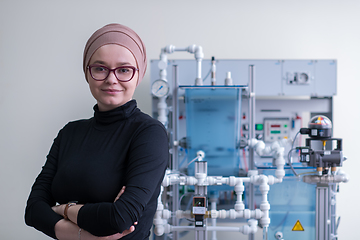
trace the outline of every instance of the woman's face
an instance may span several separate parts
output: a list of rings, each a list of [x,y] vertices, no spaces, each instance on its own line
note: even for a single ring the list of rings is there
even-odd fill
[[[110,72],[109,76],[103,81],[97,81],[93,79],[88,68],[87,71],[87,78],[92,95],[96,99],[100,111],[109,111],[126,103],[132,99],[138,80],[138,71],[135,71],[135,74],[131,80],[127,82],[119,82],[114,73],[115,72]],[[123,66],[132,66],[137,68],[136,60],[131,52],[126,48],[116,44],[109,44],[101,47],[94,53],[89,62],[89,66],[94,64],[104,66],[110,69],[112,69]]]

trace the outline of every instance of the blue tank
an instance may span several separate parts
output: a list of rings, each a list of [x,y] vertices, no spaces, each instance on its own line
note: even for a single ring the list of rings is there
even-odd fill
[[[186,115],[186,127],[188,155],[188,162],[195,158],[197,151],[201,150],[205,152],[205,159],[208,163],[208,176],[239,176],[239,145],[241,98],[241,93],[240,88],[207,88],[202,88],[186,89],[185,93]],[[188,175],[194,175],[194,164],[188,165]]]

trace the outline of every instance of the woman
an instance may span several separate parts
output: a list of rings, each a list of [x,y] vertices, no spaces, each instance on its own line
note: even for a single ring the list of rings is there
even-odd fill
[[[58,133],[48,155],[47,160],[33,186],[26,206],[25,219],[27,225],[32,226],[53,238],[66,239],[148,239],[157,205],[157,199],[168,160],[168,142],[166,130],[161,123],[140,111],[132,98],[135,90],[145,74],[147,63],[145,47],[138,35],[132,30],[120,24],[109,24],[98,30],[92,35],[85,46],[83,64],[86,80],[97,103],[94,107],[94,117],[69,123]]]

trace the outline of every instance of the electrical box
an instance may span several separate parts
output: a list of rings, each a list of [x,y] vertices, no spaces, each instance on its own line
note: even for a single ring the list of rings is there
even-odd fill
[[[216,61],[216,85],[223,85],[227,74],[230,70],[234,85],[248,85],[249,77],[248,73],[249,69],[249,65],[255,66],[255,91],[257,97],[264,96],[264,97],[275,96],[301,96],[324,97],[330,97],[336,95],[336,91],[337,71],[336,73],[337,64],[336,60],[226,60],[220,59]],[[171,90],[172,88],[173,69],[172,67],[176,65],[181,73],[178,77],[179,85],[191,85],[195,84],[196,68],[196,60],[170,60],[166,69],[168,76],[168,83]],[[211,60],[204,59],[202,62],[202,76],[204,81],[204,85],[210,85],[210,78],[208,73],[211,69]],[[151,71],[151,84],[155,81],[159,79],[159,71]],[[159,60],[151,60],[151,69],[158,69]]]

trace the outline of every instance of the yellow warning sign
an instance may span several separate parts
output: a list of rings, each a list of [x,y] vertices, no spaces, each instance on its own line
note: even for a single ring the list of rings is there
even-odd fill
[[[297,221],[292,229],[292,231],[304,231],[304,229],[299,220],[297,220]]]

